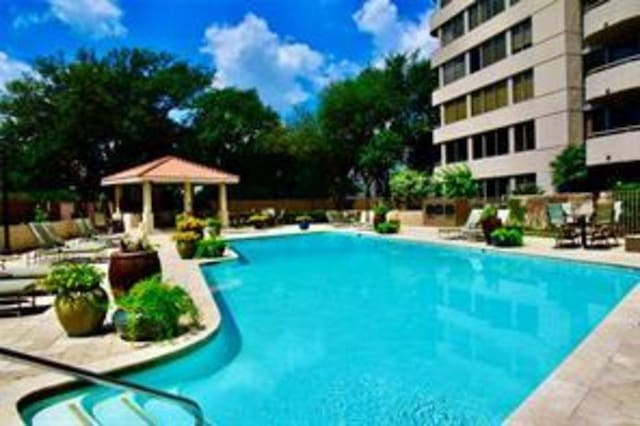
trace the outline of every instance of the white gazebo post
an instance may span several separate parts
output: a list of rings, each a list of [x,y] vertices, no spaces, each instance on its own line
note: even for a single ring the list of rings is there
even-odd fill
[[[122,216],[121,212],[120,203],[122,195],[122,186],[120,185],[115,185],[114,190],[114,217],[120,219]]]
[[[218,203],[218,215],[223,227],[229,227],[229,216],[227,204],[227,199],[226,184],[218,184],[219,189],[218,194],[219,198]]]
[[[192,184],[189,182],[184,182],[183,199],[183,208],[185,213],[189,213],[189,214],[193,213],[193,199]]]
[[[142,225],[142,231],[144,235],[147,235],[153,231],[154,227],[154,220],[152,208],[152,185],[150,181],[143,181],[143,202]]]

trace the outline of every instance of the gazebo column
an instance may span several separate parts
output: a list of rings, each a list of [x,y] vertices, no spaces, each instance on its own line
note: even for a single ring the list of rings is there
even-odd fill
[[[114,216],[121,218],[121,208],[120,206],[122,194],[122,186],[120,185],[115,185],[114,190]]]
[[[192,185],[189,181],[184,183],[183,198],[183,208],[185,213],[193,214],[193,198]]]
[[[227,203],[227,199],[226,184],[219,184],[219,188],[218,195],[219,198],[218,203],[218,215],[223,227],[229,227],[229,216]]]
[[[142,225],[142,232],[146,235],[152,232],[154,228],[154,220],[152,208],[152,185],[150,181],[145,181],[142,188],[143,190],[143,202]]]

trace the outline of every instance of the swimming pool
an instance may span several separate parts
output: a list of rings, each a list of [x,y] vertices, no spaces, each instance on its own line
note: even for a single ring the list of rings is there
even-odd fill
[[[596,265],[339,233],[325,233],[302,236],[252,239],[232,243],[241,256],[239,261],[202,268],[209,283],[221,291],[214,294],[222,315],[222,327],[217,336],[199,349],[166,364],[126,376],[126,378],[194,398],[203,408],[210,422],[223,425],[292,424],[498,424],[549,374],[606,315],[640,279],[638,271]],[[144,424],[132,411],[123,409],[120,395],[102,388],[89,388],[36,403],[25,410],[25,419],[36,425],[57,424],[68,415],[68,401],[73,401],[104,424]],[[128,397],[161,424],[188,424],[191,418],[177,408],[153,400],[132,396]]]

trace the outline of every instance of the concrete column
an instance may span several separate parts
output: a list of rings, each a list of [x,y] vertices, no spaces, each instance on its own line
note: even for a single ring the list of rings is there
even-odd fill
[[[122,186],[117,184],[114,188],[114,216],[118,217],[119,219],[121,216],[121,210],[120,205],[122,194]]]
[[[218,194],[219,198],[218,203],[218,215],[223,227],[229,227],[229,216],[227,203],[227,199],[226,184],[220,184]]]
[[[446,143],[445,145],[444,143],[440,145],[441,153],[441,165],[444,166],[448,163],[446,152]]]
[[[146,235],[152,232],[154,228],[154,220],[152,206],[152,186],[151,182],[145,181],[143,184],[143,202],[142,225],[142,231],[144,235]]]
[[[189,213],[189,214],[193,213],[193,197],[192,184],[189,182],[185,182],[184,184],[183,199],[183,208],[185,213]]]

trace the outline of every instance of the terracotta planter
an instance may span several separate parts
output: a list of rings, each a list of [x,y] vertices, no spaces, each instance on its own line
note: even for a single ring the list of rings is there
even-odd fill
[[[130,253],[116,252],[112,253],[109,266],[108,275],[112,291],[115,297],[118,297],[125,294],[138,282],[143,279],[157,274],[161,274],[161,267],[159,258],[156,251],[145,251],[141,252],[134,252]]]
[[[179,254],[182,259],[193,259],[195,255],[196,251],[196,241],[176,241],[176,247]]]
[[[95,333],[100,330],[104,321],[108,308],[108,296],[104,289],[99,287],[95,289],[87,292],[78,292],[65,295],[57,295],[54,303],[55,309],[58,319],[68,336],[74,337],[87,336]]]

